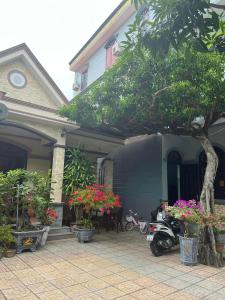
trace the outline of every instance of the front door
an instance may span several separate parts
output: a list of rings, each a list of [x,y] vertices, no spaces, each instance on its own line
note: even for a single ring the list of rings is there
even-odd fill
[[[194,199],[199,200],[200,191],[199,180],[199,171],[198,164],[183,164],[185,165],[181,165],[181,170],[180,184],[181,190],[181,198],[187,200]]]

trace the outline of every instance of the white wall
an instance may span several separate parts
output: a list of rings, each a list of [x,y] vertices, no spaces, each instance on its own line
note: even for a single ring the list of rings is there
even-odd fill
[[[104,47],[107,40],[106,40],[104,44],[99,47],[99,48],[86,64],[88,63],[89,67],[88,68],[88,85],[89,85],[99,78],[105,72],[106,68],[106,50]],[[117,39],[118,43],[125,40],[126,39],[125,34],[128,30],[128,25],[134,22],[135,16],[135,14],[129,18],[126,23],[125,23],[121,26],[120,30],[115,32],[115,34],[119,33]],[[74,96],[78,95],[81,91],[80,90],[78,91],[74,91]],[[76,77],[80,81],[80,77],[79,72],[77,76],[75,74],[75,81],[76,81]]]

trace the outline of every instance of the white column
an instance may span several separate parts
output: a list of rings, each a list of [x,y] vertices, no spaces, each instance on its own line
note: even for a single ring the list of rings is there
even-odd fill
[[[52,171],[52,185],[51,183],[52,191],[52,197],[53,201],[57,203],[61,203],[62,197],[63,174],[64,170],[64,163],[65,153],[65,149],[62,145],[61,147],[56,145],[54,148],[53,152]]]

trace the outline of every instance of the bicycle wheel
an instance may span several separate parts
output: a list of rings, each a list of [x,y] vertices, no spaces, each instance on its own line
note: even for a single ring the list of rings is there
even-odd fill
[[[132,231],[134,228],[135,227],[133,222],[127,222],[125,225],[125,230],[128,231]]]

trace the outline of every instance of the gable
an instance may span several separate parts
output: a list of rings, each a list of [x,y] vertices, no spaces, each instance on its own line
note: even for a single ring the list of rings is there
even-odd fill
[[[10,48],[0,52],[0,90],[6,93],[7,97],[14,99],[20,100],[41,106],[56,109],[63,105],[68,103],[68,101],[64,95],[46,71],[25,43],[17,46]],[[9,73],[17,71],[25,77],[25,82],[24,86],[20,87],[14,85],[10,82],[9,77]]]
[[[17,59],[16,61],[10,62],[0,66],[0,90],[6,92],[8,97],[21,100],[27,102],[34,104],[40,105],[51,108],[57,109],[58,105],[51,98],[44,89],[38,80],[34,76],[27,66],[23,63],[21,59]],[[27,81],[24,88],[17,88],[12,85],[9,81],[8,77],[10,72],[15,70],[19,71],[24,74]]]

